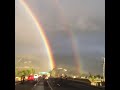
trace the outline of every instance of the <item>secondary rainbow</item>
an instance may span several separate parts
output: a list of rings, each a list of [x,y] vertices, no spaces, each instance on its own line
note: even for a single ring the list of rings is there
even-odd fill
[[[51,69],[55,68],[55,63],[52,53],[48,40],[45,34],[44,29],[43,30],[41,23],[40,25],[40,21],[39,23],[37,19],[35,16],[28,5],[27,4],[24,0],[19,0],[20,2],[24,7],[31,17],[35,23],[36,27],[37,27],[42,38],[44,42],[48,55],[49,61],[50,61],[50,65]]]
[[[62,7],[58,0],[53,0],[53,2],[58,9],[58,12],[60,16],[59,18],[61,19],[59,19],[60,21],[64,26],[65,30],[68,34],[72,42],[72,49],[73,51],[75,64],[78,72],[80,72],[80,52],[78,50],[78,42],[76,38],[75,37],[74,33],[69,27],[70,24],[69,23],[66,17],[65,10],[64,12],[64,8],[62,8]]]

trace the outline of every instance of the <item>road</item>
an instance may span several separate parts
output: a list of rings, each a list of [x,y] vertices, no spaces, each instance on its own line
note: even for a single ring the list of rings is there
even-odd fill
[[[71,82],[67,80],[64,80],[62,84],[59,83],[59,81],[52,79],[48,79],[50,80],[40,80],[39,82],[31,81],[32,82],[26,81],[24,84],[18,83],[15,85],[15,90],[106,90],[104,88],[100,89],[102,88],[98,88],[86,85],[77,83]]]

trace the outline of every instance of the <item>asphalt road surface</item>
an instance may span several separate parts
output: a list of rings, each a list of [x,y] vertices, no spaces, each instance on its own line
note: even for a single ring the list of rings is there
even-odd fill
[[[86,85],[72,82],[65,80],[61,82],[62,81],[51,79],[47,80],[40,80],[39,82],[31,81],[32,82],[28,81],[24,82],[24,84],[18,83],[15,85],[15,90],[106,90],[103,88],[98,88]]]

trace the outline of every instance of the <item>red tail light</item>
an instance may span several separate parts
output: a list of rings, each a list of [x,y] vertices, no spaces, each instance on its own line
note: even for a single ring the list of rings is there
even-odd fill
[[[33,76],[29,76],[28,79],[29,80],[34,80],[34,77]]]

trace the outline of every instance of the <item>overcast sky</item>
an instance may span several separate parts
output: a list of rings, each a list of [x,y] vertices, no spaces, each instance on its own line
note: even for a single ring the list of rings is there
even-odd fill
[[[105,53],[105,1],[103,0],[26,0],[26,2],[30,7],[32,11],[36,16],[38,20],[42,25],[49,41],[51,46],[52,51],[57,65],[64,64],[72,66],[75,66],[74,54],[76,54],[72,52],[76,49],[78,51],[75,53],[79,54],[79,59],[81,70],[87,72],[98,73],[102,73],[102,58],[100,57],[104,57]],[[48,59],[46,57],[47,53],[45,48],[44,43],[32,19],[29,15],[25,10],[23,6],[19,3],[19,0],[16,0],[15,7],[15,37],[16,55],[23,54],[30,54],[44,56],[44,58]],[[76,41],[76,43],[72,43],[72,41]],[[69,33],[72,32],[72,34]]]

